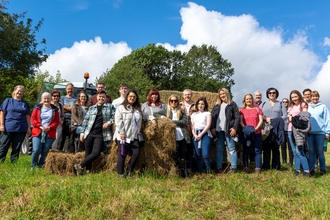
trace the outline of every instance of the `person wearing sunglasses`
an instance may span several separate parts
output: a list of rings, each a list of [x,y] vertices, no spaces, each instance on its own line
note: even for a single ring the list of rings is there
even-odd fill
[[[260,106],[264,114],[264,120],[271,124],[273,128],[272,128],[270,133],[268,137],[263,141],[263,163],[262,168],[266,170],[271,169],[269,168],[280,170],[281,169],[280,156],[279,146],[284,142],[284,120],[287,120],[287,111],[285,105],[281,102],[277,100],[279,93],[276,88],[270,87],[272,88],[267,89],[266,94],[268,101],[263,102]],[[272,157],[272,166],[270,167],[270,161]]]
[[[187,147],[187,143],[191,143],[189,134],[187,128],[187,116],[184,110],[182,110],[179,104],[179,100],[177,95],[172,94],[169,98],[168,100],[167,109],[159,112],[154,115],[159,116],[164,119],[171,121],[176,125],[175,130],[177,147],[176,152],[177,159],[177,163],[180,169],[180,174],[184,179],[187,175],[185,160]]]
[[[51,92],[51,104],[57,107],[58,108],[58,112],[60,117],[60,122],[57,128],[56,129],[56,137],[52,145],[52,149],[54,150],[58,150],[59,149],[58,145],[60,137],[62,133],[62,127],[64,120],[64,112],[62,104],[58,101],[60,101],[60,91],[53,89]]]
[[[288,123],[285,122],[284,124],[284,128],[285,136],[284,141],[281,146],[281,150],[282,162],[283,164],[287,164],[291,167],[293,164],[293,154],[292,150],[291,145],[288,138]],[[287,111],[288,111],[289,105],[290,103],[288,99],[283,97],[282,102],[285,106]],[[289,152],[289,164],[287,161],[287,152]]]

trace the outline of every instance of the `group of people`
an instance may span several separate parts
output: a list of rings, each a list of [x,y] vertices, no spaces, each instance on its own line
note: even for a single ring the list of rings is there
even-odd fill
[[[186,177],[193,170],[195,157],[198,173],[211,173],[210,147],[212,138],[216,146],[216,173],[220,174],[224,172],[222,167],[225,147],[227,147],[230,163],[229,173],[236,173],[238,156],[237,145],[243,145],[243,171],[249,173],[249,159],[255,162],[255,173],[270,169],[281,169],[280,154],[280,145],[282,154],[282,162],[291,165],[295,164],[295,175],[302,173],[306,176],[312,175],[315,171],[315,164],[319,161],[321,175],[326,173],[325,159],[323,150],[324,142],[329,140],[330,128],[330,115],[327,107],[319,101],[320,96],[318,92],[307,89],[303,91],[303,97],[297,89],[291,92],[289,98],[285,98],[281,101],[277,100],[279,93],[276,88],[269,88],[266,92],[267,101],[262,102],[262,96],[259,90],[253,94],[247,94],[243,97],[241,109],[232,99],[230,93],[226,88],[220,88],[217,95],[218,100],[210,113],[208,102],[205,97],[198,97],[196,102],[192,102],[192,92],[189,88],[183,91],[182,100],[176,95],[171,95],[168,99],[166,104],[162,102],[158,89],[150,89],[146,102],[141,105],[137,92],[133,90],[128,91],[127,85],[123,84],[119,86],[120,97],[112,101],[105,91],[105,86],[102,82],[97,84],[97,94],[89,98],[84,90],[78,94],[77,98],[73,97],[74,85],[69,82],[66,87],[66,95],[61,97],[58,90],[43,93],[40,102],[31,113],[28,105],[22,98],[24,87],[20,85],[15,87],[11,98],[4,100],[0,108],[0,130],[2,134],[0,140],[0,161],[4,161],[10,144],[12,144],[11,162],[17,160],[22,142],[26,134],[30,132],[31,125],[33,147],[31,159],[31,167],[43,167],[49,148],[70,152],[85,151],[85,160],[73,166],[78,175],[92,170],[92,162],[103,152],[107,155],[111,140],[116,140],[118,147],[117,173],[121,176],[126,176],[131,174],[138,160],[140,152],[140,142],[142,120],[149,121],[153,126],[157,127],[157,120],[161,118],[173,122],[175,126],[175,138],[177,145],[177,149],[175,157],[182,177]],[[125,171],[124,165],[127,155],[132,156]],[[270,131],[265,135],[263,131],[266,123],[271,127]],[[287,162],[287,148],[289,152],[289,162]]]

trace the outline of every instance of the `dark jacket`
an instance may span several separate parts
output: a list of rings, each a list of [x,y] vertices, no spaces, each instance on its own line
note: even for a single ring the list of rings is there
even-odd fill
[[[272,133],[274,136],[273,135],[273,140],[276,141],[277,144],[280,145],[284,142],[285,138],[284,127],[284,122],[282,118],[273,118],[272,120],[271,118]]]
[[[253,126],[244,126],[243,129],[244,141],[244,145],[249,146],[251,146],[252,142],[253,139],[254,141],[255,129]]]
[[[231,102],[233,103],[227,105],[225,109],[226,122],[225,127],[225,135],[229,137],[230,135],[230,128],[234,128],[238,134],[240,118],[239,110],[237,105],[235,102]],[[220,113],[221,106],[222,105],[218,104],[214,106],[211,113],[211,117],[212,117],[210,130],[215,129],[216,127],[216,123]]]

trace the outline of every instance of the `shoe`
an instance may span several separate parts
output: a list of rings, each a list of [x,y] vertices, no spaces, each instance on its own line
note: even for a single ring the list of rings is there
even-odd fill
[[[298,170],[294,171],[294,175],[297,176],[300,174],[300,171],[296,171]]]
[[[229,169],[228,174],[232,174],[237,172],[237,169],[235,168],[230,168],[230,171]]]
[[[309,173],[312,175],[310,176],[313,176],[315,175],[315,172],[313,168],[312,171],[311,169]]]
[[[220,175],[220,174],[224,173],[223,172],[222,168],[217,168],[216,173]]]
[[[79,165],[81,164],[77,164],[75,165],[74,166],[75,172],[77,176],[82,175],[83,175],[83,168]]]
[[[246,166],[243,170],[244,173],[248,174],[249,172],[249,168],[247,167]]]
[[[311,177],[311,174],[309,172],[305,172],[302,174],[306,177]]]
[[[326,175],[326,170],[321,170],[320,173],[322,175]]]
[[[261,169],[260,168],[256,168],[254,172],[254,173],[259,174],[261,173]]]

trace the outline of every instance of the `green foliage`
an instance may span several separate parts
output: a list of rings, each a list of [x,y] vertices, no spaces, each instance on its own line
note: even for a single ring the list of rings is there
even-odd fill
[[[135,88],[138,92],[144,98],[152,87],[161,90],[177,90],[181,91],[187,88],[197,91],[202,91],[217,92],[219,88],[224,87],[230,89],[234,82],[231,78],[235,70],[231,67],[231,63],[224,59],[214,46],[201,45],[200,47],[194,46],[186,53],[182,53],[179,51],[169,51],[161,45],[149,44],[147,46],[137,49],[127,56],[118,61],[111,70],[106,71],[99,79],[105,83],[112,97],[117,95],[117,88],[120,83],[124,83],[128,84],[130,88]]]
[[[36,39],[36,34],[39,30],[42,24],[43,20],[39,21],[35,27],[31,19],[25,18],[26,12],[21,14],[10,14],[6,12],[6,8],[5,6],[6,2],[2,1],[0,4],[0,85],[7,85],[0,88],[0,102],[5,98],[10,96],[11,92],[15,86],[21,84],[27,87],[32,83],[28,81],[35,75],[34,69],[47,59],[48,55],[44,54],[46,48],[38,49],[39,45],[45,45],[46,41],[43,38],[39,44]]]

